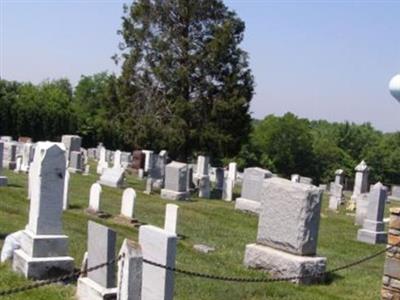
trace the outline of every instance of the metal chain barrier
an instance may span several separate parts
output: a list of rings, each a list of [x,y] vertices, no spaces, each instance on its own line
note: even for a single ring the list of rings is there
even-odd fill
[[[0,291],[0,297],[7,296],[13,294],[22,292],[34,289],[54,283],[60,282],[64,281],[75,280],[82,274],[86,274],[89,272],[94,271],[109,265],[113,264],[118,261],[124,256],[122,255],[121,255],[107,262],[86,269],[81,271],[78,271],[58,277],[46,280],[42,280],[32,284],[15,288]]]
[[[172,267],[167,266],[144,259],[143,258],[143,262],[158,267],[163,268],[167,270],[186,275],[191,276],[215,280],[236,282],[251,283],[258,283],[279,282],[292,281],[310,278],[321,278],[327,275],[353,267],[362,263],[370,260],[396,247],[400,246],[400,243],[398,243],[378,252],[342,266],[335,268],[331,269],[321,273],[311,274],[303,276],[284,277],[270,278],[259,278],[239,277],[235,277],[221,276],[203,273],[184,270],[178,268]]]
[[[395,247],[400,246],[400,242],[387,248],[353,262],[347,264],[318,274],[311,274],[304,276],[283,277],[273,278],[260,278],[238,277],[232,277],[215,275],[185,270],[168,266],[144,259],[143,262],[153,266],[161,268],[178,273],[190,276],[214,280],[249,283],[260,283],[283,282],[292,281],[310,278],[318,278],[359,265],[389,251]],[[22,292],[48,285],[54,283],[70,280],[76,280],[81,274],[90,272],[101,268],[119,261],[125,256],[120,254],[117,258],[90,268],[52,279],[41,281],[28,285],[11,289],[0,291],[0,297]]]

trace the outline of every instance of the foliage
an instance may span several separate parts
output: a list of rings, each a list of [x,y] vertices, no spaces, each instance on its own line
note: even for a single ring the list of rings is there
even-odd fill
[[[248,111],[253,92],[253,79],[248,65],[247,54],[238,46],[243,39],[244,23],[219,0],[178,0],[158,1],[140,0],[134,2],[130,7],[126,6],[120,33],[124,41],[121,48],[122,72],[119,82],[122,109],[125,113],[121,119],[124,142],[134,147],[156,149],[167,148],[172,157],[185,160],[197,153],[206,153],[214,159],[220,159],[227,155],[235,155],[246,140],[250,130],[251,119]]]

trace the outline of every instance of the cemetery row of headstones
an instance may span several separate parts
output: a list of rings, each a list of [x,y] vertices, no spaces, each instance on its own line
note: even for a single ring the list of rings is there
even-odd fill
[[[177,238],[176,230],[178,206],[169,203],[166,208],[165,225],[163,229],[150,225],[141,226],[139,233],[139,242],[135,243],[131,241],[125,240],[120,251],[118,274],[115,278],[116,244],[116,234],[113,230],[89,220],[88,227],[88,235],[87,252],[82,268],[84,272],[78,281],[77,292],[78,299],[110,299],[109,297],[121,299],[173,299],[174,273],[165,269],[142,263],[144,259],[174,268]],[[17,245],[12,252],[12,268],[17,272],[22,273],[25,277],[40,280],[71,273],[74,269],[74,259],[68,255],[68,236],[63,234],[62,213],[65,181],[67,152],[63,143],[39,142],[36,146],[36,150],[31,172],[31,194],[28,224],[25,229],[12,235],[15,239],[18,235]],[[133,217],[134,199],[136,195],[133,189],[127,188],[123,194],[121,213],[127,217]],[[107,266],[91,271],[86,270],[108,262]],[[100,187],[96,182],[91,190],[90,197]],[[8,247],[11,239],[7,237],[3,249]]]

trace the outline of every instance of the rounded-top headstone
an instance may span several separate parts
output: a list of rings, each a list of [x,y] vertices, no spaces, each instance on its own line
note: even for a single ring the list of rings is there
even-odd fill
[[[396,74],[391,80],[389,84],[389,89],[391,94],[394,98],[400,102],[400,74]]]

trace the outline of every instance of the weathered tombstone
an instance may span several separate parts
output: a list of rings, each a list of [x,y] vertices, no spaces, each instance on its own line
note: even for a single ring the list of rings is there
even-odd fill
[[[396,201],[400,201],[400,186],[398,185],[393,185],[391,188],[391,193],[390,200]]]
[[[15,173],[19,173],[21,171],[22,163],[22,156],[18,155],[17,154],[16,161],[16,165],[14,171]]]
[[[69,190],[70,174],[68,170],[66,170],[65,173],[64,187],[63,194],[63,210],[67,210],[69,206]]]
[[[363,228],[358,231],[357,239],[360,241],[371,244],[386,243],[387,239],[387,233],[384,231],[385,227],[383,220],[385,205],[387,199],[387,195],[385,189],[384,191],[383,186],[379,181],[369,193],[369,197],[367,214],[363,224]]]
[[[288,180],[280,178],[272,178],[264,181],[262,193],[262,202],[259,220],[257,239],[257,244],[248,244],[246,248],[244,262],[246,266],[266,270],[274,277],[302,277],[292,280],[297,283],[307,284],[322,279],[317,275],[325,272],[326,258],[315,256],[317,247],[322,193],[317,187],[308,184],[294,183]]]
[[[335,183],[338,184],[342,185],[343,187],[344,181],[344,171],[345,170],[339,169],[335,171]]]
[[[145,158],[144,171],[147,172],[150,170],[153,159],[152,157],[153,153],[153,151],[151,150],[143,150],[141,151],[145,154]]]
[[[362,226],[364,222],[365,217],[366,218],[369,200],[369,194],[367,193],[357,195],[355,208],[356,212],[355,221],[355,225],[357,225]]]
[[[233,201],[233,194],[234,184],[234,180],[228,177],[229,178],[225,178],[223,186],[222,197],[222,199],[228,202]]]
[[[86,164],[88,165],[85,165],[83,176],[84,174],[84,176],[88,176],[90,173],[90,165]]]
[[[211,188],[210,179],[209,175],[201,175],[203,176],[199,177],[199,198],[206,198],[206,199],[210,198]]]
[[[128,188],[124,190],[122,197],[121,208],[121,213],[120,211],[121,216],[131,219],[134,217],[134,210],[136,197],[136,193],[134,189],[132,188]]]
[[[89,201],[89,205],[88,210],[95,213],[100,211],[100,203],[102,188],[100,184],[98,183],[93,183],[90,189]]]
[[[25,143],[23,146],[22,160],[21,171],[26,172],[30,171],[29,170],[30,165],[33,159],[34,150],[33,145],[34,144],[29,143]]]
[[[152,162],[151,167],[149,171],[150,176],[153,180],[153,187],[158,190],[164,187],[165,175],[165,171],[167,159],[167,152],[166,150],[162,150],[158,155],[153,154],[152,157]]]
[[[167,204],[166,207],[165,217],[164,230],[171,233],[176,234],[177,234],[176,229],[177,225],[178,209],[180,207],[174,204]]]
[[[114,152],[114,157],[113,168],[120,168],[118,169],[122,168],[121,161],[121,152],[122,151],[118,150]]]
[[[237,163],[235,162],[231,162],[230,164],[229,162],[228,171],[228,178],[233,180],[234,183],[234,185],[237,177]]]
[[[330,187],[329,207],[330,211],[331,210],[337,211],[340,205],[343,201],[343,186],[334,182],[331,182]]]
[[[258,214],[260,210],[260,206],[262,194],[263,184],[264,180],[268,178],[272,177],[272,172],[256,167],[254,168],[249,168],[245,169],[244,174],[241,193],[241,197],[236,199],[235,208],[236,209],[253,213]]]
[[[367,165],[364,160],[360,163],[360,164],[356,166],[355,171],[356,171],[354,187],[352,196],[351,197],[351,202],[349,207],[356,202],[357,198],[360,194],[367,193],[368,191],[368,175],[369,169]]]
[[[87,277],[79,277],[77,285],[77,298],[81,300],[98,300],[115,299],[117,294],[115,271],[115,263],[110,263],[103,267],[87,273]],[[116,232],[103,225],[90,221],[88,223],[88,240],[87,249],[88,253],[87,260],[87,267],[91,268],[101,264],[115,260],[116,242]]]
[[[141,248],[139,244],[131,240],[125,239],[120,249],[119,256],[122,257],[118,263],[118,272],[117,276],[118,280],[118,287],[117,300],[142,300],[141,292],[142,288],[143,264],[143,259],[142,252]]]
[[[8,178],[6,176],[2,176],[1,174],[3,165],[3,158],[4,142],[0,142],[0,187],[7,186],[8,182]]]
[[[146,180],[146,188],[144,192],[145,194],[150,195],[152,192],[152,178],[150,177],[149,176]]]
[[[16,166],[16,165],[17,143],[13,141],[9,142],[4,142],[3,159],[3,166],[11,170],[14,170]]]
[[[161,190],[161,198],[172,200],[185,200],[189,198],[189,193],[187,189],[187,164],[174,161],[166,165],[165,188]]]
[[[139,243],[142,249],[143,259],[164,265],[172,268],[175,267],[175,262],[177,238],[176,234],[164,230],[151,225],[140,226],[139,233]],[[174,271],[169,270],[148,264],[144,264],[143,267],[142,290],[142,300],[155,299],[172,300],[174,293]]]
[[[66,165],[65,152],[65,147],[62,143],[38,142],[36,151],[34,168],[31,169],[32,175],[31,199],[30,203],[29,222],[24,231],[21,241],[21,249],[14,251],[13,269],[23,274],[26,278],[43,279],[73,272],[74,262],[73,258],[67,256],[68,250],[68,237],[62,234],[62,219],[63,195]]]
[[[300,175],[296,174],[292,174],[291,177],[291,181],[294,182],[295,182],[299,183],[300,181]]]
[[[310,186],[313,182],[312,178],[301,176],[300,177],[300,181],[298,182],[305,184],[309,184]]]
[[[145,163],[145,159],[146,155],[140,150],[134,150],[132,156],[132,168],[136,170],[143,169],[144,169]]]
[[[223,190],[224,180],[224,169],[222,168],[216,168],[215,172],[216,176],[216,181],[215,186],[216,190],[221,191]]]
[[[106,150],[103,146],[99,147],[99,159],[97,167],[97,174],[101,175],[103,173],[104,169],[107,169],[108,167],[108,163],[106,159]]]
[[[74,151],[80,152],[81,151],[81,147],[82,139],[80,136],[76,135],[63,135],[61,139],[61,141],[65,146],[66,150],[66,154],[67,160],[70,160],[71,152]]]
[[[71,151],[70,155],[69,170],[72,173],[82,173],[83,166],[82,162],[83,162],[82,156],[82,152],[80,151]]]
[[[104,170],[102,175],[100,177],[99,183],[106,186],[120,188],[123,186],[124,180],[124,174],[125,170],[122,168],[114,167],[112,168],[108,168]]]
[[[197,171],[196,173],[199,178],[204,175],[208,175],[209,173],[208,167],[209,165],[209,157],[200,155],[197,159]]]

